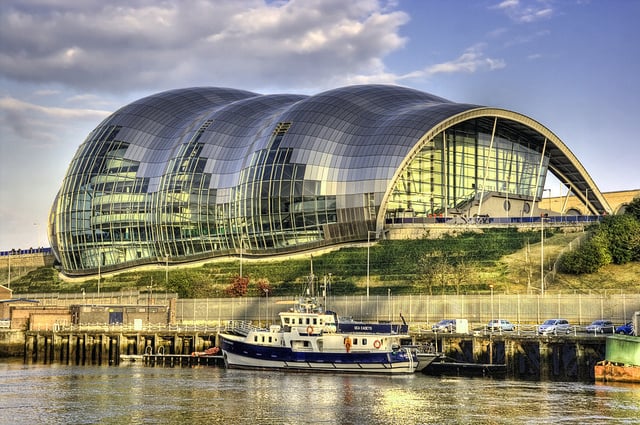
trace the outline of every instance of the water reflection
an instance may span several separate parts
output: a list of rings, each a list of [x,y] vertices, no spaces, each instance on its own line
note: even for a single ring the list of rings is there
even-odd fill
[[[132,365],[117,367],[50,365],[24,365],[14,362],[0,363],[0,374],[3,378],[0,388],[0,423],[91,424],[230,424],[362,424],[555,424],[559,423],[580,424],[619,424],[636,423],[640,413],[640,385],[623,385],[541,382],[455,378],[436,378],[420,375],[396,377],[243,371],[209,367],[191,368],[167,368]]]

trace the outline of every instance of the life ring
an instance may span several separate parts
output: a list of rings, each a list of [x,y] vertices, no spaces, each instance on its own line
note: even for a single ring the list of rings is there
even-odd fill
[[[309,325],[311,326],[308,326],[306,330],[309,335],[313,334],[314,330],[313,326]]]
[[[381,341],[379,340],[375,340],[373,344],[374,348],[379,349],[381,346]]]

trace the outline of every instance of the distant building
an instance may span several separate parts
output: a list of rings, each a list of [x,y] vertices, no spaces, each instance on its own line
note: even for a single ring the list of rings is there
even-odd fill
[[[166,325],[170,322],[169,305],[72,305],[70,308],[73,325],[94,325],[98,324],[121,325],[126,325],[131,326],[137,323],[141,325],[156,324]]]
[[[613,213],[605,197],[567,146],[551,131],[530,117],[504,109],[452,102],[424,92],[398,86],[362,85],[339,88],[311,96],[286,94],[264,95],[236,89],[206,87],[172,90],[143,98],[121,108],[98,125],[78,148],[51,209],[50,242],[65,274],[86,275],[152,263],[176,263],[236,254],[270,255],[383,237],[390,226],[419,223],[428,226],[475,217],[537,218],[548,172],[552,173],[585,204],[585,214]]]
[[[550,211],[555,214],[576,215],[588,215],[588,209],[584,202],[584,198],[580,198],[568,192],[566,196],[545,198],[541,203],[540,208]],[[626,206],[636,198],[640,197],[640,189],[622,191],[608,192],[602,194],[611,208],[611,211],[615,214],[619,214],[624,212]]]

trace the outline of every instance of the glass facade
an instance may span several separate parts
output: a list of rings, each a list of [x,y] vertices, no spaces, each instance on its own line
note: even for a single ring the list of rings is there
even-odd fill
[[[380,219],[404,211],[418,217],[444,214],[485,193],[501,192],[532,199],[540,196],[549,161],[543,150],[544,138],[534,131],[524,132],[507,119],[475,118],[446,125],[451,118],[484,107],[455,103],[420,91],[395,86],[367,85],[340,88],[312,96],[290,95],[262,95],[240,90],[207,87],[173,90],[146,97],[121,108],[97,126],[76,151],[52,208],[49,228],[52,247],[66,275],[85,275],[148,263],[183,262],[243,252],[261,256],[366,239],[371,231],[379,231]],[[423,137],[437,126],[444,127],[431,138]]]
[[[387,218],[392,219],[398,216],[427,217],[437,217],[446,216],[468,210],[467,206],[487,195],[495,194],[508,200],[509,197],[532,200],[541,197],[545,182],[549,160],[547,156],[542,157],[539,146],[535,146],[532,139],[523,144],[523,139],[512,140],[498,128],[492,140],[492,129],[483,127],[482,120],[470,120],[462,124],[454,126],[438,134],[422,146],[418,153],[402,171],[398,180],[393,187],[386,211]],[[495,127],[509,123],[498,120]]]

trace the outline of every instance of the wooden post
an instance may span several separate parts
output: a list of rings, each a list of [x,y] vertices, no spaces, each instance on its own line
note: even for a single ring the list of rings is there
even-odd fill
[[[550,377],[550,361],[551,351],[548,343],[540,338],[539,343],[540,363],[540,380],[548,380]]]

